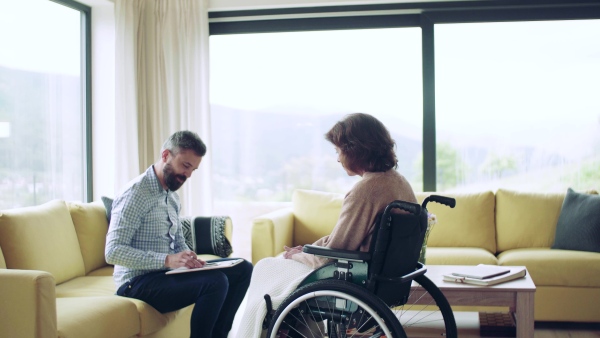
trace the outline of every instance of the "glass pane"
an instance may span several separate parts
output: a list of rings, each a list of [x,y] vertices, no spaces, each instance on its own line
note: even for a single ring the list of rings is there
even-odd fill
[[[435,25],[436,76],[437,181],[439,191],[470,191],[501,188],[545,192],[556,191],[565,192],[568,186],[578,190],[598,189],[600,185],[600,104],[598,97],[600,86],[600,20],[459,24]]]
[[[236,229],[248,228],[252,218],[289,202],[294,189],[308,189],[344,193],[360,178],[347,176],[337,161],[333,146],[324,139],[324,135],[334,123],[348,113],[363,112],[376,116],[387,126],[396,142],[400,161],[398,170],[408,178],[419,190],[423,183],[414,181],[421,169],[416,167],[422,148],[422,109],[421,34],[418,28],[360,30],[230,35],[210,36],[210,51],[212,144],[215,208],[215,212],[231,215]],[[234,240],[240,239],[241,235],[235,235]]]
[[[84,201],[84,152],[81,67],[81,35],[80,12],[47,0],[0,1],[0,82],[0,173],[0,209],[41,204],[52,199]]]

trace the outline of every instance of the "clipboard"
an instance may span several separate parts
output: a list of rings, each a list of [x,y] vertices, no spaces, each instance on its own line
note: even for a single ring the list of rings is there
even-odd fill
[[[214,261],[208,261],[204,267],[198,268],[193,268],[191,269],[184,266],[176,269],[168,270],[165,274],[169,275],[172,274],[176,274],[192,272],[203,271],[218,269],[229,268],[241,263],[244,259],[239,258],[237,259],[224,260]]]

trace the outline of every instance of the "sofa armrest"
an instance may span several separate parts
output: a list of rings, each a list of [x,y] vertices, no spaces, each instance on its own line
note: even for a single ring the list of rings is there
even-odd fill
[[[280,209],[253,219],[252,224],[251,246],[252,252],[252,263],[255,264],[261,259],[268,257],[273,257],[283,251],[283,246],[293,246],[293,237],[294,217],[291,207]]]
[[[0,269],[0,316],[0,337],[32,337],[36,338],[57,337],[57,322],[55,280],[50,273],[42,271],[32,270]]]

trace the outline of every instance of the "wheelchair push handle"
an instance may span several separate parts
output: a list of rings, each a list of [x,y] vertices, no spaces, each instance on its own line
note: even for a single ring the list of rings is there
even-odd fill
[[[391,212],[391,210],[396,208],[399,209],[409,212],[409,213],[417,215],[421,213],[421,206],[418,204],[397,200],[387,205],[384,211],[384,215],[388,216]]]
[[[449,208],[454,208],[456,204],[456,200],[454,198],[436,195],[431,195],[426,198],[425,199],[422,204],[422,207],[425,208],[428,202],[435,202],[451,207]]]

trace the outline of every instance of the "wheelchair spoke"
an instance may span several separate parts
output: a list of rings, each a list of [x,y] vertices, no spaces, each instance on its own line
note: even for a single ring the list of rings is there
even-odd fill
[[[288,297],[279,307],[271,322],[268,334],[268,338],[281,337],[284,332],[289,330],[289,337],[308,337],[335,338],[370,337],[375,338],[384,336],[391,337],[405,337],[394,333],[402,330],[395,316],[386,305],[363,288],[346,282],[321,281],[312,286],[299,290]]]
[[[364,319],[364,318],[366,311],[365,311],[361,309],[361,310],[358,311],[362,314],[357,322],[359,323],[363,323],[359,326],[361,327],[357,327],[356,332],[358,332],[363,329],[363,327],[373,318],[371,317],[370,317],[365,320]],[[353,335],[354,337],[354,334]]]
[[[317,300],[317,309],[320,319],[320,321],[324,321],[325,319],[324,317],[323,319],[322,313],[323,313],[320,308],[319,303]],[[321,330],[321,326],[317,324],[316,325],[318,328],[322,338],[323,336],[324,338],[324,334]],[[311,317],[312,317],[314,322],[317,323],[317,320],[314,319],[314,316],[311,312]],[[306,302],[304,303],[307,303],[307,309],[308,307],[308,303]]]
[[[296,327],[295,323],[297,322],[301,322],[301,321],[297,316],[292,313],[290,313],[290,314],[292,318],[288,321],[284,319],[283,323],[286,324],[289,329],[292,330],[303,337],[304,338],[308,338],[299,331]],[[286,336],[290,336],[288,335],[286,334]]]
[[[415,280],[422,286],[409,299],[408,303],[397,306],[390,306],[362,287],[346,282],[327,280],[314,282],[292,293],[278,308],[270,325],[268,338],[275,338],[277,332],[287,331],[291,338],[339,338],[368,337],[372,338],[383,337],[405,338],[414,334],[432,336],[445,336],[449,338],[456,338],[456,327],[452,310],[442,293],[432,282],[423,276]]]

